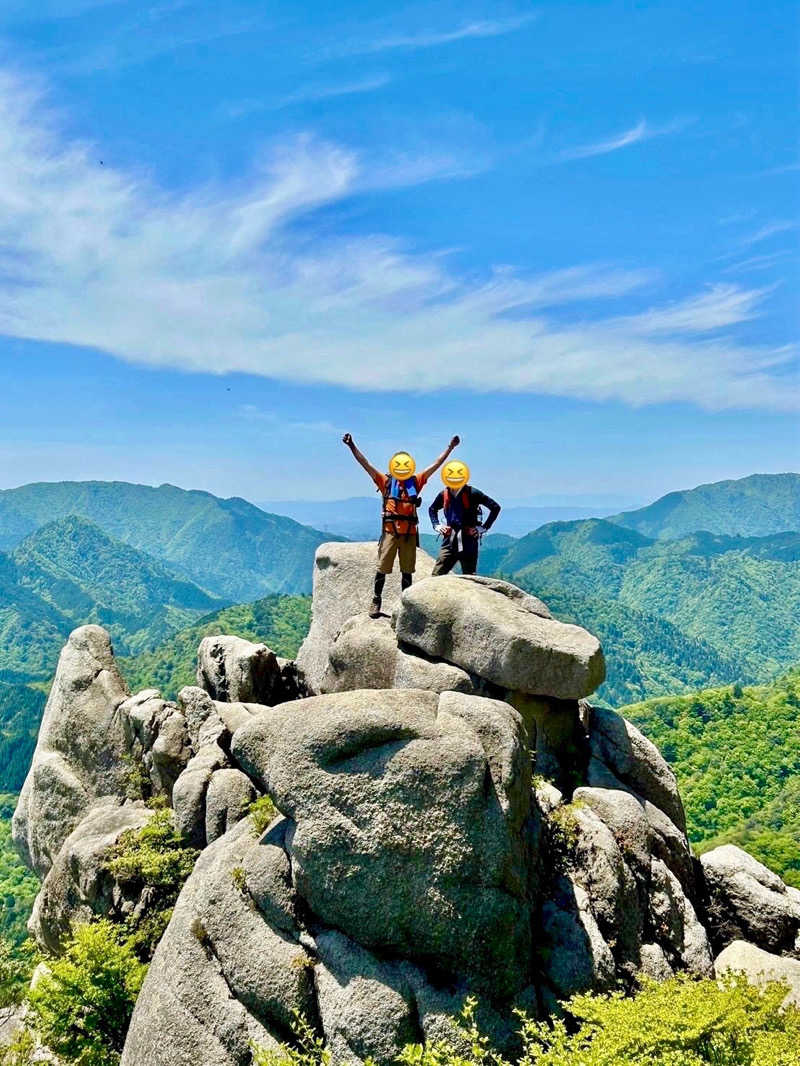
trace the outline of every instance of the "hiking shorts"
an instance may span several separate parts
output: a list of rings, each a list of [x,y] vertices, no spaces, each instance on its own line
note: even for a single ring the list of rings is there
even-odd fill
[[[388,574],[392,572],[396,556],[399,557],[400,572],[412,574],[415,570],[417,545],[417,537],[416,532],[402,535],[384,531],[378,544],[378,572]]]

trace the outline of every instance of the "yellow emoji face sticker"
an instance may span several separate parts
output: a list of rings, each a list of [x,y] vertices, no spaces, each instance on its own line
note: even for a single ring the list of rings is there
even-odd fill
[[[414,459],[406,452],[402,451],[392,456],[389,463],[389,471],[392,477],[402,481],[407,479],[413,476],[416,468]]]
[[[470,472],[468,466],[460,460],[452,460],[445,463],[442,469],[442,480],[447,487],[456,490],[461,488],[468,483]]]

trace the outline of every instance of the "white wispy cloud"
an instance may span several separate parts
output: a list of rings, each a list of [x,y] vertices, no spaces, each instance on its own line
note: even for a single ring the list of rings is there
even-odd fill
[[[795,352],[738,343],[731,334],[737,325],[757,315],[768,291],[721,284],[666,306],[656,303],[636,314],[620,316],[618,297],[653,284],[653,274],[596,263],[524,278],[506,268],[481,281],[465,279],[449,268],[447,256],[417,253],[381,234],[333,237],[313,229],[313,211],[377,185],[416,179],[414,166],[382,169],[346,148],[302,135],[269,152],[250,176],[226,188],[208,186],[175,195],[142,176],[99,165],[102,150],[66,140],[51,119],[41,96],[18,78],[0,74],[0,333],[99,350],[133,363],[208,373],[241,372],[288,380],[384,391],[442,389],[511,390],[640,403],[685,401],[716,409],[734,406],[788,409],[798,405],[797,382],[785,372]],[[303,228],[291,224],[304,215]]]
[[[248,98],[221,105],[220,112],[229,118],[240,118],[261,111],[275,110],[299,104],[374,92],[390,84],[393,78],[384,73],[365,77],[351,82],[315,83],[304,86],[293,92],[275,99],[259,98]]]
[[[693,118],[685,117],[675,119],[663,125],[653,125],[642,118],[633,126],[607,139],[573,147],[562,152],[560,158],[564,160],[574,160],[607,154],[653,138],[673,134],[681,131],[693,122]]]
[[[759,243],[772,237],[784,233],[798,229],[798,222],[787,220],[780,220],[771,223],[765,224],[753,233],[748,235],[742,240],[742,244],[747,246]]]
[[[538,17],[536,13],[527,13],[518,16],[501,19],[488,19],[471,21],[449,29],[429,30],[378,37],[374,40],[358,42],[353,40],[348,46],[348,51],[356,53],[367,53],[398,49],[423,49],[450,44],[461,40],[497,37],[512,33],[529,24]]]

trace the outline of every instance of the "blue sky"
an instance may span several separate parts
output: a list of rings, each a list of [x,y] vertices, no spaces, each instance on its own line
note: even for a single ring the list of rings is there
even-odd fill
[[[609,494],[639,500],[700,482],[799,467],[797,15],[790,3],[426,3],[288,3],[95,0],[6,0],[0,11],[0,485],[86,477],[174,483],[253,498],[336,497],[363,493],[368,486],[337,438],[347,429],[378,464],[401,445],[425,462],[457,431],[477,483],[506,496]]]

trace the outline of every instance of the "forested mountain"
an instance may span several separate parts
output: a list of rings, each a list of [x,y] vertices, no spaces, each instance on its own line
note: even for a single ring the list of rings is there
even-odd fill
[[[800,888],[800,670],[795,670],[771,685],[751,688],[732,686],[702,691],[685,696],[662,697],[624,708],[624,713],[653,740],[676,770],[686,810],[691,841],[702,851],[728,841],[740,845],[794,885]]]
[[[151,555],[212,594],[228,601],[243,601],[274,592],[310,592],[313,556],[318,543],[341,538],[313,530],[292,520],[267,513],[240,498],[220,499],[209,493],[163,485],[157,488],[123,482],[61,482],[32,484],[0,492],[0,549],[15,548],[27,534],[56,518],[74,515],[98,525],[106,534]]]
[[[725,679],[768,680],[800,659],[800,533],[793,532],[762,537],[737,537],[698,533],[673,541],[656,540],[602,519],[547,525],[519,540],[500,558],[496,569],[549,601],[559,596],[612,603],[669,622],[684,634],[714,650],[721,660],[736,663],[736,672]],[[592,619],[584,615],[581,624],[592,626]]]
[[[0,651],[1,677],[11,680],[49,679],[63,640],[76,625],[94,622],[108,629],[121,652],[133,652],[155,645],[192,620],[221,605],[219,600],[141,551],[108,537],[98,526],[71,515],[46,524],[24,539],[12,553],[0,556]]]
[[[737,480],[722,481],[668,494],[646,507],[610,516],[609,520],[654,538],[677,539],[699,530],[728,535],[760,536],[800,529],[800,475],[795,473],[757,474]]]

